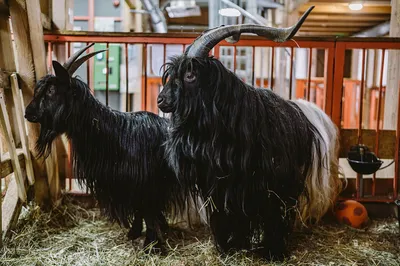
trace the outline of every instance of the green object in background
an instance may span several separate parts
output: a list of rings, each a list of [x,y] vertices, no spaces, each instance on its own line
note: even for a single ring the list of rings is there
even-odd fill
[[[109,76],[109,91],[119,91],[120,87],[120,65],[121,49],[119,45],[111,44],[109,46],[109,71],[110,69]],[[97,54],[94,58],[94,90],[106,90],[106,52]],[[96,51],[106,49],[106,44],[94,44],[94,50]]]

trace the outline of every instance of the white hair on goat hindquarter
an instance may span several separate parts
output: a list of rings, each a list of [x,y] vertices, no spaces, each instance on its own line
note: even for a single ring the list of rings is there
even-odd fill
[[[179,228],[184,228],[188,229],[208,224],[208,219],[206,211],[206,208],[204,208],[204,202],[201,197],[197,196],[196,199],[196,203],[192,197],[188,197],[185,206],[184,210],[180,211],[181,210],[173,210],[174,215],[171,221],[172,224],[177,224]]]
[[[337,127],[326,113],[313,103],[300,99],[293,101],[301,110],[307,118],[311,124],[315,127],[319,134],[316,134],[316,142],[313,143],[312,150],[312,163],[306,178],[306,190],[309,198],[308,201],[304,192],[300,197],[299,202],[300,219],[306,224],[312,220],[319,221],[322,217],[333,205],[341,189],[341,184],[338,159],[339,141]]]

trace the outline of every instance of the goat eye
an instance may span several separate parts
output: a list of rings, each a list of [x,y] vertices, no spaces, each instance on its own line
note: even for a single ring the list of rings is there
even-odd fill
[[[189,82],[190,83],[195,81],[196,79],[196,77],[194,73],[192,72],[186,72],[184,78],[185,82]]]

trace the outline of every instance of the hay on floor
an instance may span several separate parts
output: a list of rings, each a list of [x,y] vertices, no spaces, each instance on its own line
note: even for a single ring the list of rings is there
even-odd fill
[[[16,230],[0,252],[0,265],[58,265],[172,265],[176,266],[191,265],[361,265],[400,265],[400,238],[398,225],[396,219],[379,220],[373,221],[370,227],[366,230],[356,230],[340,225],[322,225],[309,232],[303,232],[295,233],[291,247],[292,252],[291,257],[283,263],[268,263],[246,252],[241,252],[229,255],[221,255],[216,252],[208,229],[200,228],[195,232],[173,229],[168,239],[169,251],[168,255],[149,255],[140,250],[143,239],[138,240],[133,243],[126,238],[127,230],[109,222],[102,217],[97,209],[91,209],[87,210],[72,204],[66,204],[48,213],[44,213],[37,207],[31,206],[23,211]]]

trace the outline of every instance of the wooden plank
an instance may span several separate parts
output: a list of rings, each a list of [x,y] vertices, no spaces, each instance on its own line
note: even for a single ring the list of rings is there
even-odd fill
[[[2,233],[3,238],[8,237],[11,231],[15,225],[18,219],[22,207],[22,203],[19,199],[18,194],[18,186],[14,174],[12,174],[11,179],[9,184],[3,201],[1,210],[2,212],[2,229],[3,235]]]
[[[10,153],[11,161],[18,186],[18,195],[22,202],[25,202],[27,197],[25,188],[25,184],[23,176],[21,167],[19,163],[18,157],[14,140],[11,129],[11,125],[10,125],[8,113],[6,108],[6,104],[4,98],[4,93],[0,88],[0,105],[1,109],[0,120],[1,126],[5,135],[9,153]]]
[[[21,94],[18,83],[17,75],[15,73],[11,75],[11,85],[15,108],[17,117],[16,118],[18,124],[19,132],[21,139],[22,148],[25,158],[26,164],[26,168],[28,180],[30,185],[34,185],[34,174],[31,156],[29,149],[29,143],[28,138],[24,116],[24,110],[21,98]]]
[[[2,70],[0,70],[0,87],[5,89],[9,89],[10,87],[10,80],[9,78],[10,74],[7,70],[7,72]]]
[[[12,166],[11,159],[7,158],[4,159],[4,160],[0,162],[0,178],[4,178],[14,172],[14,170]],[[23,153],[22,150],[21,151],[18,155],[18,159],[21,166],[21,168],[25,168],[25,158]],[[9,158],[9,155],[8,154],[4,155],[7,157],[8,156]]]
[[[319,25],[321,26],[305,26],[301,27],[301,31],[308,32],[319,32],[323,31],[334,32],[357,32],[362,30],[364,28],[360,27],[354,27],[350,25],[349,25],[346,27],[326,27]]]
[[[35,78],[33,54],[31,44],[30,33],[26,9],[25,0],[8,0],[11,19],[13,29],[14,39],[17,54],[22,55],[16,57],[18,67],[17,72],[19,76],[20,86],[23,96],[25,106],[29,104],[33,97],[33,92],[36,80]],[[46,167],[43,158],[37,158],[36,155],[35,143],[39,136],[40,128],[38,124],[32,123],[28,123],[29,143],[29,148],[33,155],[33,164],[36,184],[39,180],[40,185],[35,186],[35,201],[41,206],[48,204],[50,200],[47,178]],[[42,43],[37,45],[44,45],[42,40]]]
[[[29,32],[35,34],[30,34],[30,40],[32,49],[32,53],[34,61],[36,80],[40,79],[47,74],[46,59],[46,54],[45,47],[43,41],[43,29],[39,23],[41,19],[40,14],[40,4],[39,0],[25,0],[26,4],[27,13],[29,26]],[[50,189],[50,193],[54,203],[57,201],[61,194],[61,189],[59,185],[59,177],[57,155],[57,151],[55,143],[52,146],[52,151],[51,155],[47,158],[45,160],[48,181]]]
[[[316,13],[325,13],[330,14],[328,13],[343,14],[361,14],[365,15],[370,14],[390,14],[391,12],[391,6],[383,5],[385,6],[364,6],[361,10],[357,11],[350,10],[347,5],[343,4],[340,4],[332,3],[332,5],[316,5],[312,12],[315,14]],[[314,4],[307,3],[298,8],[298,11],[303,13]]]
[[[396,134],[396,130],[381,130],[379,137],[379,158],[384,159],[395,159],[395,152]],[[357,129],[340,129],[340,147],[339,158],[346,158],[351,146],[357,145],[358,138],[357,133]],[[363,144],[368,146],[371,151],[375,151],[375,144],[376,130],[362,130],[362,136]]]
[[[387,74],[387,84],[385,94],[384,116],[384,120],[383,124],[385,128],[391,129],[395,129],[396,127],[398,115],[396,111],[398,107],[398,95],[400,87],[400,62],[399,64],[400,56],[400,50],[389,50],[388,53]],[[393,8],[390,23],[390,37],[400,37],[400,4],[398,1],[397,4],[393,4]]]
[[[35,32],[35,34],[30,34],[30,38],[34,63],[35,68],[36,80],[38,80],[47,74],[46,68],[47,69],[45,60],[46,56],[45,49],[43,43],[43,29],[37,24],[40,19],[39,0],[30,0],[26,1],[27,15],[29,24],[30,32]],[[52,145],[52,154],[45,160],[47,172],[47,176],[50,189],[50,193],[53,201],[57,201],[61,193],[61,190],[59,184],[59,178],[57,156],[57,152],[56,145]]]
[[[312,12],[307,18],[307,21],[360,21],[375,21],[382,22],[386,21],[390,19],[390,15],[382,14],[378,15],[374,15],[352,14],[338,14],[334,13],[326,14],[316,14]]]
[[[371,27],[377,24],[375,23],[377,22],[365,21],[328,21],[324,22],[318,21],[310,21],[306,20],[303,24],[303,27],[317,26],[322,27],[344,27],[348,26],[353,27]]]
[[[1,88],[5,89],[5,98],[6,102],[12,102],[12,97],[11,90],[8,90],[9,87],[10,89],[9,76],[16,71],[16,65],[14,59],[14,52],[12,44],[10,28],[8,16],[0,15],[0,68],[3,73],[1,76],[2,82],[4,86],[0,85],[0,89]],[[15,115],[15,111],[12,105],[7,105],[7,110],[9,114],[10,120],[12,127],[12,132],[16,145],[19,145],[20,139],[17,129],[17,125],[14,119]]]
[[[46,67],[46,57],[45,46],[43,42],[43,30],[41,22],[41,18],[40,5],[39,0],[25,0],[29,27],[29,32],[35,34],[29,34],[30,38],[31,45],[36,77],[36,80],[38,80],[47,74]]]
[[[340,32],[327,31],[323,31],[321,28],[321,31],[309,32],[305,31],[301,31],[301,29],[298,33],[298,36],[349,36],[353,33],[351,32],[344,32],[338,33]]]
[[[362,1],[364,5],[390,5],[391,0],[364,0]],[[312,0],[308,3],[319,5],[324,4],[332,4],[333,2],[332,0]],[[356,2],[353,0],[334,0],[334,4],[335,3],[343,3],[347,4],[352,2]]]

